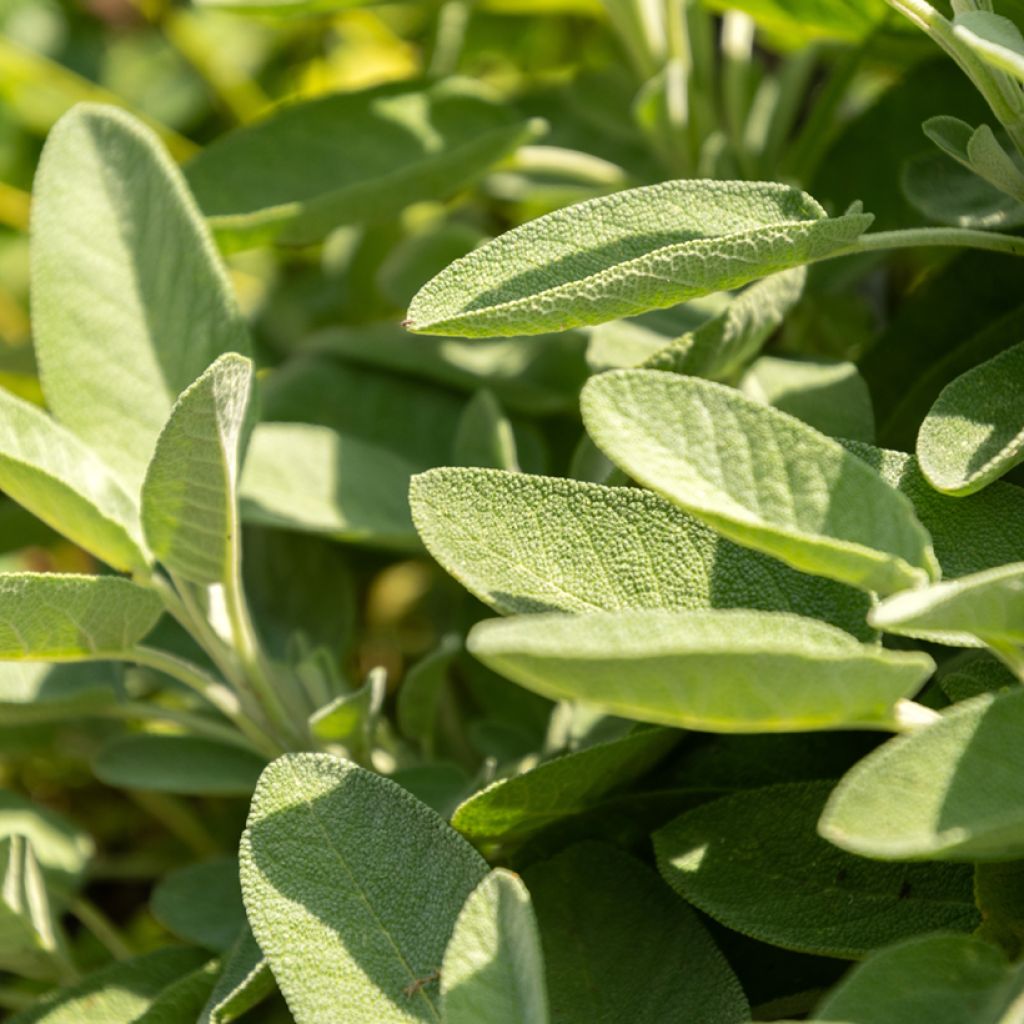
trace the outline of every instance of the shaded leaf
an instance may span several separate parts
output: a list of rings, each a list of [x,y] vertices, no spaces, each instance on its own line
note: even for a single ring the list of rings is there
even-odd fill
[[[60,664],[53,665],[42,662],[13,662],[0,664],[0,717],[7,725],[72,719],[91,710],[110,704],[115,700],[116,669],[111,665],[102,663]]]
[[[427,754],[431,755],[435,748],[435,734],[439,713],[446,694],[451,666],[462,649],[462,638],[457,634],[446,634],[439,642],[437,647],[414,664],[405,675],[398,692],[396,714],[398,726],[405,737],[419,743]]]
[[[234,945],[245,922],[245,917],[238,876],[238,861],[233,857],[186,865],[172,871],[161,879],[154,889],[150,901],[151,910],[156,919],[175,935],[187,942],[223,953]]]
[[[220,967],[218,961],[212,960],[169,985],[158,994],[146,1011],[134,1020],[133,1024],[190,1024],[201,1012],[216,983]]]
[[[253,937],[249,925],[245,924],[235,943],[224,959],[224,967],[198,1019],[197,1024],[229,1024],[260,1003],[274,991],[275,983],[267,961]]]
[[[467,404],[460,418],[454,442],[451,463],[456,466],[485,467],[518,472],[520,468],[515,437],[511,423],[490,390],[480,389]]]

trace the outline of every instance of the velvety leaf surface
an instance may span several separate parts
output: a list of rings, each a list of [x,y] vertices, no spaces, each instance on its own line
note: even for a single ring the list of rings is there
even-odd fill
[[[1010,19],[986,10],[971,10],[955,15],[953,32],[955,36],[964,43],[988,64],[1024,82],[1024,38],[1019,27]]]
[[[139,489],[158,436],[178,395],[224,351],[248,352],[248,334],[207,228],[178,171],[153,133],[129,115],[113,107],[80,105],[67,114],[50,133],[34,184],[31,249],[34,342],[47,402],[55,417],[91,447],[115,470],[132,494]]]
[[[197,1024],[229,1024],[246,1013],[274,991],[275,983],[267,961],[246,924],[230,951],[225,956],[223,970],[198,1018]]]
[[[434,813],[391,781],[340,759],[325,755],[295,754],[278,759],[265,772],[256,791],[240,854],[243,896],[254,935],[266,955],[297,1024],[331,1024],[337,1020],[337,1007],[344,1004],[350,1024],[386,1024],[416,1021],[441,1021],[436,979],[454,923],[466,899],[488,871],[479,855]]]
[[[760,405],[720,384],[646,370],[621,370],[594,377],[583,390],[582,407],[586,428],[597,444],[622,470],[736,541],[774,555],[793,566],[867,589],[885,593],[922,583],[939,575],[928,534],[914,516],[911,504],[839,444],[791,416]]]
[[[163,926],[186,942],[222,953],[234,945],[245,923],[245,915],[240,890],[238,862],[232,857],[190,864],[175,869],[161,879],[153,890],[150,903],[152,913]]]
[[[860,643],[833,626],[783,613],[728,610],[722,611],[592,613],[584,615],[545,614],[486,621],[475,626],[467,639],[467,649],[488,666],[525,687],[553,699],[584,700],[617,715],[659,724],[721,732],[782,732],[846,726],[883,727],[892,717],[895,703],[916,693],[935,667],[930,658],[920,653],[892,652]]]
[[[684,899],[728,927],[769,943],[810,953],[856,959],[881,946],[930,930],[972,931],[981,920],[974,906],[971,869],[958,865],[885,865],[847,854],[817,836],[816,824],[833,784],[827,781],[782,785],[744,791],[690,810],[654,835],[660,873]]]
[[[49,664],[42,662],[9,662],[0,664],[0,720],[7,724],[22,724],[73,719],[84,712],[114,702],[116,669],[109,664],[97,663],[71,664]]]
[[[544,216],[518,227],[459,259],[422,288],[410,305],[408,326],[417,332],[468,337],[540,333],[602,322],[680,303],[712,292],[734,288],[770,274],[819,259],[852,243],[871,224],[871,216],[856,212],[832,219],[811,196],[783,185],[752,182],[670,181],[597,198]]]

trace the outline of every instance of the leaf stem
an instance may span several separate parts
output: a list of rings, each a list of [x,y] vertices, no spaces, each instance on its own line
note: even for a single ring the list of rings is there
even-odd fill
[[[96,905],[83,896],[76,896],[71,903],[68,909],[116,960],[128,959],[135,955],[135,951],[125,940],[116,926]]]
[[[850,246],[827,255],[824,259],[873,252],[936,246],[953,246],[984,250],[1024,257],[1024,237],[972,229],[941,227],[927,227],[865,234]]]
[[[164,721],[176,724],[191,733],[222,743],[263,754],[267,752],[235,728],[221,724],[208,718],[203,715],[139,701],[127,701],[105,707],[98,707],[94,712],[97,716],[121,719]]]

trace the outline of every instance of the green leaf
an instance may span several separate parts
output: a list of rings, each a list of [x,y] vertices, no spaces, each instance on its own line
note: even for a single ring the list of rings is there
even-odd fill
[[[112,665],[101,663],[64,664],[53,665],[41,662],[0,662],[0,720],[11,725],[74,719],[81,715],[114,702],[115,696],[116,669]]]
[[[374,745],[374,735],[387,693],[387,671],[380,666],[370,671],[363,685],[357,689],[336,698],[310,716],[309,727],[311,735],[326,744],[326,748],[360,760],[368,758]]]
[[[661,874],[684,899],[724,925],[764,942],[819,955],[856,959],[881,946],[930,930],[972,931],[980,921],[974,905],[971,869],[957,865],[890,865],[868,861],[839,850],[817,835],[816,824],[833,784],[829,782],[804,782],[747,790],[690,810],[655,834],[655,849]]]
[[[783,613],[708,610],[680,612],[661,611],[533,615],[479,623],[466,640],[469,651],[493,669],[533,691],[554,699],[582,700],[622,716],[658,724],[720,732],[779,732],[841,727],[884,728],[893,721],[895,704],[917,692],[935,668],[931,658],[919,653],[893,652],[862,644],[833,626]]]
[[[459,634],[446,634],[439,642],[437,647],[414,664],[406,674],[398,691],[396,711],[397,723],[404,736],[420,744],[427,756],[432,756],[435,749],[435,737],[439,716],[446,694],[451,666],[462,649],[462,640]]]
[[[142,488],[142,515],[146,538],[155,556],[172,572],[200,585],[224,584],[238,571],[240,542],[236,492],[241,451],[254,376],[252,361],[230,352],[218,358],[178,399],[160,436]]]
[[[521,774],[499,780],[472,796],[457,808],[451,819],[453,827],[475,843],[520,841],[558,821],[585,812],[610,792],[623,787],[650,771],[679,740],[678,732],[649,728],[546,761]]]
[[[1024,861],[982,863],[975,866],[975,897],[983,921],[977,932],[977,936],[1002,947],[1015,960],[1019,960],[1024,948]]]
[[[698,1021],[732,1024],[749,1021],[751,1015],[738,982],[696,916],[683,902],[675,899],[648,868],[617,849],[597,843],[583,843],[524,870],[524,879],[534,901],[546,959],[551,1024],[687,1024]]]
[[[885,859],[1004,860],[1024,856],[1024,758],[1018,738],[1024,728],[1024,689],[998,694],[986,694],[953,706],[938,722],[920,731],[890,740],[855,766],[841,781],[824,811],[818,828],[823,836],[840,847],[860,855]]]
[[[72,433],[34,406],[0,388],[0,486],[7,495],[75,543],[117,569],[127,571],[144,567],[148,560],[141,537],[137,503],[98,456]]]
[[[951,702],[960,702],[985,693],[993,693],[1007,689],[1015,689],[1020,681],[1009,668],[989,651],[981,650],[968,650],[944,661],[936,677],[939,685]]]
[[[233,857],[191,864],[175,869],[161,879],[153,890],[150,903],[152,914],[162,925],[182,940],[218,952],[224,952],[234,945],[245,922],[239,879],[238,860]]]
[[[441,973],[441,996],[444,1024],[549,1024],[543,957],[537,925],[528,891],[518,876],[498,868],[486,876],[468,898],[458,917],[445,953]]]
[[[327,755],[299,754],[279,758],[262,774],[241,846],[241,876],[246,909],[256,939],[266,955],[297,1024],[328,1024],[343,1004],[350,1024],[380,1024],[441,1020],[436,981],[447,942],[461,907],[488,870],[480,856],[435,814],[395,784],[353,764]]]
[[[202,1011],[216,983],[220,967],[218,961],[212,960],[167,986],[153,1001],[146,1011],[134,1020],[133,1024],[191,1024]]]
[[[856,42],[869,35],[885,17],[887,10],[883,0],[863,0],[857,3],[835,3],[828,0],[738,0],[711,0],[710,5],[715,10],[737,10],[748,14],[765,30],[791,47],[823,39]]]
[[[945,387],[921,425],[917,443],[917,457],[924,475],[936,489],[953,495],[967,495],[980,490],[1024,460],[1024,417],[1019,408],[1019,394],[1024,382],[1024,345],[1024,341],[962,375]]]
[[[167,988],[202,965],[207,956],[204,951],[182,948],[165,948],[130,960],[118,962],[86,976],[82,981],[44,996],[29,1009],[10,1018],[7,1024],[81,1024],[85,1021],[107,1024],[135,1024]]]
[[[358,93],[340,93],[280,107],[262,120],[221,137],[206,148],[185,168],[189,182],[218,239],[234,249],[275,240],[295,245],[319,241],[338,225],[385,220],[414,202],[444,198],[473,181],[493,164],[544,131],[541,122],[524,122],[470,80],[452,79],[431,85],[390,84]]]
[[[857,211],[830,219],[820,205],[804,193],[783,185],[743,182],[676,181],[624,191],[551,213],[510,231],[457,261],[422,288],[410,306],[408,327],[417,332],[461,336],[533,334],[602,322],[680,303],[715,291],[734,288],[770,274],[828,256],[852,244],[873,219]]]
[[[223,970],[215,985],[211,994],[199,1017],[197,1024],[230,1024],[261,1002],[274,991],[275,983],[267,961],[252,935],[250,928],[246,923],[231,950],[226,956]]]
[[[455,466],[486,467],[518,472],[520,468],[513,426],[492,393],[486,389],[480,389],[463,410],[455,437],[451,461]]]
[[[987,64],[1024,82],[1024,37],[1016,24],[1008,18],[982,9],[957,14],[954,19],[952,34]]]
[[[1024,200],[1024,174],[988,125],[983,124],[975,128],[960,119],[946,116],[939,116],[925,121],[922,127],[926,135],[945,153],[1001,191],[1020,200]]]
[[[266,761],[249,750],[199,737],[141,733],[117,737],[105,744],[93,760],[92,768],[98,778],[109,785],[123,788],[187,794],[202,794],[232,796],[248,796],[253,790]]]
[[[839,444],[787,414],[760,405],[719,384],[646,370],[621,370],[594,377],[583,390],[582,407],[586,428],[597,444],[621,469],[703,520],[733,540],[776,556],[794,567],[882,593],[920,584],[939,575],[927,532],[915,518],[911,504]]]
[[[561,479],[471,469],[441,468],[413,478],[410,496],[415,521],[425,546],[440,564],[482,601],[503,614],[561,611],[573,612],[659,608],[684,609],[744,607],[769,611],[786,611],[827,620],[866,640],[872,635],[864,623],[870,600],[862,593],[827,580],[798,573],[774,559],[733,544],[660,497],[636,488],[602,486]]]
[[[248,352],[248,334],[206,227],[178,171],[153,133],[127,114],[110,106],[78,105],[51,131],[37,172],[33,197],[32,254],[33,334],[46,401],[56,418],[104,458],[132,493],[138,493],[157,438],[178,395],[224,351]]]
[[[164,608],[154,592],[117,577],[31,573],[0,575],[0,660],[71,661],[125,657],[135,644],[149,634]]]

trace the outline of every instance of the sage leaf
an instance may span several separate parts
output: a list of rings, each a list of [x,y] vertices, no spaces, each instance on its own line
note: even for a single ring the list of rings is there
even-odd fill
[[[216,982],[220,968],[218,961],[212,960],[182,977],[161,991],[146,1010],[132,1024],[183,1024],[186,1020],[190,1024],[202,1010]]]
[[[921,471],[936,489],[953,495],[967,495],[979,490],[1024,460],[1024,415],[1020,408],[1019,395],[1024,382],[1024,345],[1023,341],[962,375],[945,387],[921,425],[916,450]]]
[[[467,640],[468,650],[494,670],[533,691],[553,699],[583,700],[616,715],[658,724],[720,732],[778,732],[854,726],[884,728],[893,718],[896,703],[915,694],[934,669],[932,659],[920,653],[892,652],[860,643],[833,626],[787,614],[734,610],[668,612],[659,610],[576,615],[546,614],[485,621],[474,627]]]
[[[13,725],[68,720],[72,720],[113,703],[115,699],[116,668],[105,663],[51,664],[40,662],[0,662],[0,720]]]
[[[869,597],[832,581],[799,573],[774,559],[733,544],[661,497],[635,488],[604,486],[554,478],[471,469],[439,468],[413,478],[410,493],[413,516],[422,540],[435,559],[479,599],[503,614],[561,611],[727,608],[740,607],[820,617],[865,640],[872,636],[865,623]]]
[[[551,1024],[622,1024],[684,1024],[704,1020],[724,1024],[741,1024],[751,1016],[738,981],[695,915],[682,901],[675,900],[652,871],[615,847],[589,842],[570,847],[553,858],[530,866],[522,873],[534,903],[546,959]]]
[[[245,914],[242,902],[237,858],[231,857],[196,863],[177,868],[162,878],[153,890],[150,905],[153,916],[166,928],[183,941],[218,952],[226,952],[234,945],[245,923]]]
[[[92,448],[115,471],[132,494],[138,492],[158,436],[178,395],[224,351],[249,352],[248,334],[207,229],[177,169],[152,131],[117,108],[82,104],[64,116],[50,134],[37,172],[33,201],[31,259],[34,343],[47,403],[56,418]]]
[[[1024,174],[1004,148],[991,128],[984,124],[975,128],[960,119],[946,116],[940,116],[927,120],[922,126],[925,133],[942,151],[1001,191],[1019,200],[1024,200]]]
[[[445,1024],[477,1024],[485,1020],[490,1024],[549,1024],[543,957],[537,925],[528,891],[517,876],[501,868],[489,873],[470,895],[459,915],[445,953],[441,973],[441,996]]]
[[[336,697],[309,717],[309,730],[312,735],[326,744],[326,749],[352,758],[367,759],[372,749],[374,737],[387,692],[387,671],[379,666],[369,672],[362,686],[355,690]]]
[[[883,945],[932,930],[971,931],[980,923],[974,904],[971,869],[960,865],[885,865],[845,853],[818,836],[815,826],[833,784],[826,781],[787,784],[743,791],[690,810],[654,834],[655,849],[662,876],[684,899],[726,926],[764,942],[814,954],[856,959]]]
[[[488,871],[479,855],[435,814],[388,779],[329,755],[298,754],[281,757],[265,770],[256,792],[240,853],[243,894],[249,921],[297,1024],[326,1024],[337,1019],[337,1007],[343,1004],[350,1024],[384,1024],[442,1019],[436,982],[453,925],[466,899]],[[413,902],[419,908],[415,916],[408,913]]]
[[[148,561],[141,535],[137,503],[102,460],[75,435],[34,406],[0,388],[0,486],[7,495],[74,542],[118,570],[144,569]]]
[[[955,15],[953,22],[953,35],[989,65],[1024,82],[1024,37],[1016,24],[1008,18],[985,10],[970,10]]]
[[[940,720],[918,732],[892,739],[853,767],[840,782],[824,811],[818,828],[825,838],[851,853],[883,859],[1003,860],[1024,856],[1024,758],[1015,739],[1024,725],[1024,692],[1020,689],[998,694],[985,694],[951,707]]]
[[[427,283],[411,301],[407,325],[415,332],[471,337],[533,334],[595,324],[677,304],[716,291],[735,288],[764,276],[826,257],[852,244],[873,219],[857,210],[831,219],[814,199],[796,189],[766,182],[672,181],[604,196],[537,218],[470,252]]]
[[[520,468],[515,436],[512,425],[494,396],[486,389],[481,389],[467,404],[460,418],[454,442],[451,463],[457,466],[486,467],[518,472]]]
[[[224,967],[198,1019],[197,1024],[230,1024],[261,1002],[275,990],[274,979],[267,961],[252,935],[250,928],[246,923],[232,948],[225,958]]]
[[[928,534],[914,516],[911,504],[836,442],[785,413],[762,406],[720,384],[652,371],[621,369],[593,378],[583,390],[582,407],[587,430],[599,447],[625,472],[701,519],[737,543],[754,547],[798,568],[883,594],[921,584],[939,575]]]
[[[338,225],[384,220],[413,202],[439,199],[471,183],[491,165],[543,132],[543,123],[519,119],[477,84],[464,79],[450,79],[431,85],[391,84],[356,93],[341,93],[283,106],[261,120],[223,136],[201,151],[186,167],[188,181],[219,240],[234,249],[275,240],[295,245],[319,241]]]
[[[434,753],[438,720],[446,695],[451,667],[462,648],[462,640],[458,634],[447,634],[441,638],[437,647],[413,665],[405,675],[398,692],[396,714],[398,726],[405,737],[419,743],[428,757]]]
[[[41,573],[0,574],[0,660],[71,661],[124,657],[155,625],[163,610],[162,602],[153,591],[121,578]]]

